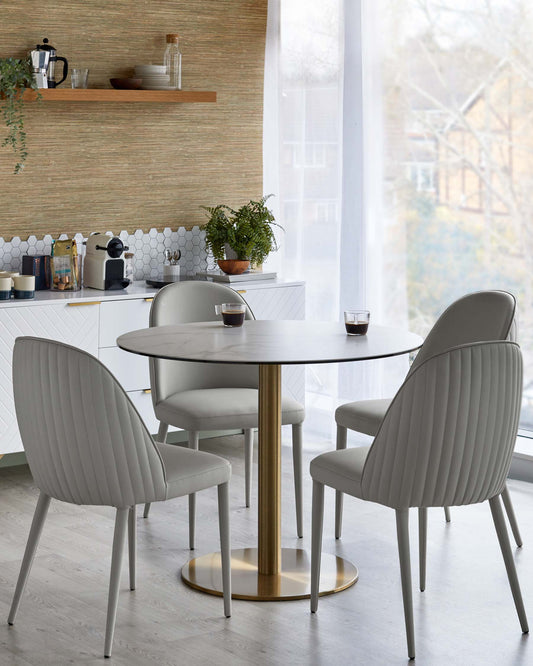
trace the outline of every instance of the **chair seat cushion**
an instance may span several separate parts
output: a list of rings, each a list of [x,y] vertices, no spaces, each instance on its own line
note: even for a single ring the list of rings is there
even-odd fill
[[[361,480],[364,466],[370,447],[357,447],[328,452],[318,456],[311,461],[310,472],[313,479],[338,490],[356,497],[362,498]]]
[[[362,433],[373,436],[376,435],[382,422],[388,408],[391,403],[391,399],[376,399],[372,400],[358,401],[344,404],[338,407],[335,413],[335,418],[337,425]]]
[[[226,460],[213,454],[192,450],[179,446],[155,442],[164,464],[167,484],[167,494],[166,499],[182,496],[229,481],[231,474],[231,464]]]
[[[251,388],[215,388],[213,389],[199,389],[179,392],[158,403],[155,409],[156,417],[164,423],[190,431],[226,429],[245,429],[258,427],[258,390]],[[304,420],[305,412],[303,406],[291,398],[282,397],[282,425],[300,423]]]

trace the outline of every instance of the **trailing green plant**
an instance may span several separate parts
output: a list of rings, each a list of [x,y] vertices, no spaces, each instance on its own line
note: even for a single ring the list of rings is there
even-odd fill
[[[244,260],[250,260],[252,264],[261,265],[270,252],[278,249],[273,227],[284,228],[275,222],[273,213],[265,204],[272,195],[266,195],[257,201],[251,200],[236,210],[224,204],[220,204],[214,207],[201,206],[209,215],[209,219],[204,228],[206,235],[206,245],[211,252],[215,260],[224,259],[227,244],[237,255],[237,259]]]
[[[14,169],[15,174],[21,173],[28,155],[26,143],[26,133],[24,127],[24,108],[23,89],[29,87],[38,92],[38,99],[42,98],[33,77],[31,64],[29,59],[0,58],[0,103],[2,115],[7,129],[7,134],[0,145],[4,147],[11,147],[16,154],[17,162]]]

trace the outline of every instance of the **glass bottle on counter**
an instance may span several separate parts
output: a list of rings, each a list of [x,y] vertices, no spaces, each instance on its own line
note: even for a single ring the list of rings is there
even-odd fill
[[[124,255],[125,268],[124,273],[124,277],[130,280],[131,284],[134,280],[134,253],[130,252],[126,252]]]
[[[170,76],[169,87],[174,89],[181,90],[181,53],[179,49],[179,35],[175,33],[165,35],[167,44],[164,56],[164,63],[166,67],[167,74]]]

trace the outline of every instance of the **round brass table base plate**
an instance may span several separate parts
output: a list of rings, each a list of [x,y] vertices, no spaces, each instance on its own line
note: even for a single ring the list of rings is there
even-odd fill
[[[267,601],[277,601],[310,598],[310,553],[301,549],[281,549],[281,573],[272,575],[259,574],[257,570],[257,548],[252,548],[232,550],[232,597],[236,599]],[[220,553],[216,552],[190,560],[181,570],[182,579],[193,588],[222,597],[222,586]],[[323,553],[321,559],[320,595],[326,595],[343,590],[354,584],[358,578],[357,568],[347,561],[339,557]]]

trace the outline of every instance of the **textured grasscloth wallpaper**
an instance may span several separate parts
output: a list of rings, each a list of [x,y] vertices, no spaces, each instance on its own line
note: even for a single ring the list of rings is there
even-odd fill
[[[134,64],[162,62],[166,32],[179,32],[183,57],[182,89],[210,90],[217,91],[217,103],[195,104],[42,102],[27,104],[28,162],[22,175],[13,175],[14,155],[4,148],[0,152],[0,236],[4,238],[81,233],[105,229],[113,232],[186,227],[205,223],[205,214],[198,206],[225,203],[235,205],[262,195],[262,122],[263,74],[267,0],[56,0],[44,3],[33,0],[3,0],[0,4],[0,57],[23,56],[46,36],[70,65],[90,67],[89,87],[107,88],[111,77],[132,75]],[[0,122],[0,141],[5,135]],[[71,85],[69,76],[61,87]]]

